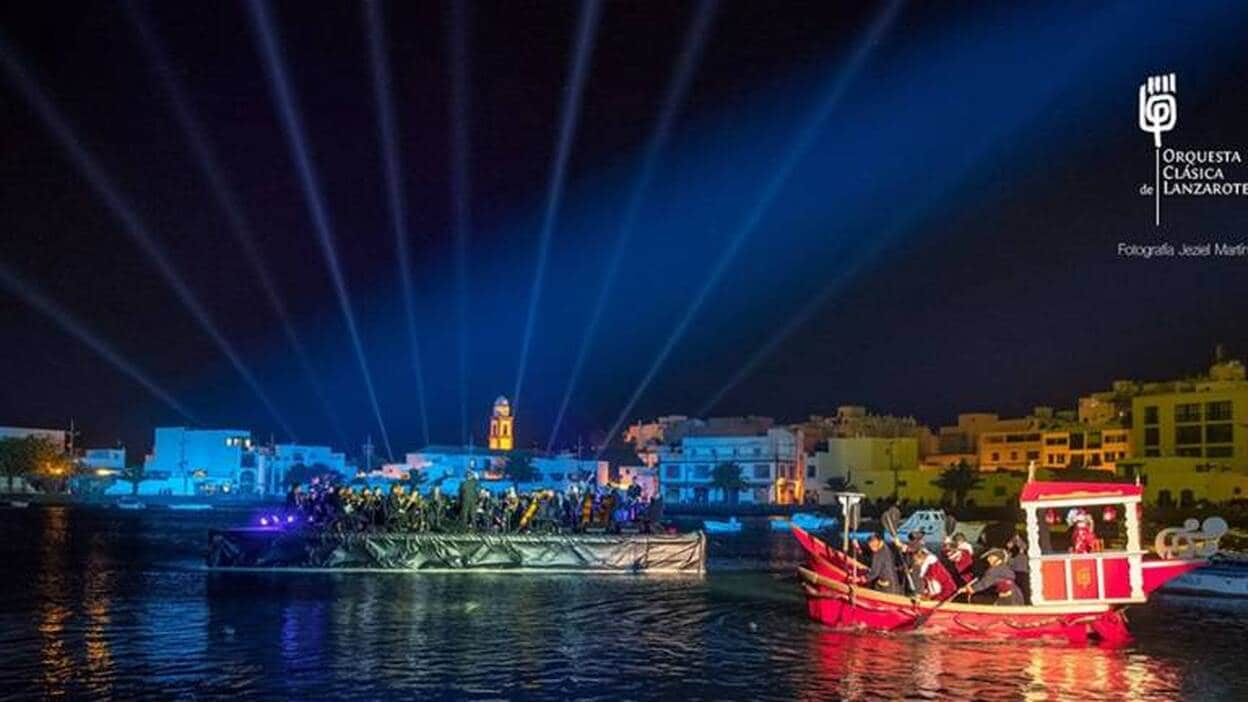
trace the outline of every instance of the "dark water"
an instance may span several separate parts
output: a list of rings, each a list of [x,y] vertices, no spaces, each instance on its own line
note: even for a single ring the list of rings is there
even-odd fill
[[[0,698],[284,698],[306,700],[402,698],[771,699],[1248,699],[1248,603],[1170,598],[1131,611],[1135,645],[1116,650],[1087,646],[972,644],[918,637],[833,633],[808,620],[791,571],[799,556],[790,536],[759,531],[712,540],[711,573],[703,578],[524,576],[476,574],[246,574],[209,572],[200,565],[207,527],[244,521],[244,513],[119,512],[105,509],[35,508],[0,511]]]

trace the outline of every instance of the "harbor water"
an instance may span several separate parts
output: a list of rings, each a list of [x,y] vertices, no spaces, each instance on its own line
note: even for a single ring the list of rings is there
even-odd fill
[[[882,636],[831,631],[809,620],[793,571],[802,555],[790,535],[748,518],[743,534],[711,537],[709,571],[704,577],[387,573],[235,573],[210,571],[202,565],[208,528],[245,524],[249,513],[34,506],[0,511],[0,699],[56,698],[77,699],[423,699],[901,699],[1242,699],[1247,686],[1248,601],[1167,596],[1128,611],[1135,640],[1129,647],[965,643],[913,635]]]

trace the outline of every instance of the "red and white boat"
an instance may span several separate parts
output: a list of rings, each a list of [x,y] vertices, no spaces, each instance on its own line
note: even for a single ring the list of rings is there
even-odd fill
[[[879,592],[855,583],[867,567],[844,552],[797,528],[793,532],[809,555],[808,567],[799,569],[811,617],[831,627],[896,632],[920,630],[926,633],[989,639],[1055,639],[1078,642],[1096,639],[1112,644],[1129,640],[1123,611],[1128,605],[1145,603],[1149,594],[1168,581],[1207,564],[1227,526],[1219,517],[1206,520],[1202,527],[1190,520],[1184,528],[1166,529],[1157,535],[1154,554],[1146,552],[1141,544],[1139,519],[1142,488],[1132,484],[1028,481],[1019,500],[1026,515],[1031,605],[1007,606],[921,599]],[[1042,553],[1040,539],[1042,511],[1076,508],[1104,507],[1124,515],[1125,549],[1078,553]],[[859,495],[841,494],[841,503],[851,510]]]

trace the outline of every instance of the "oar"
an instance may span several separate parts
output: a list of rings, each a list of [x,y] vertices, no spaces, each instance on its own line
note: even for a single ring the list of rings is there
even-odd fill
[[[916,630],[923,626],[931,617],[934,613],[946,604],[956,598],[962,588],[957,588],[947,598],[943,599],[933,607],[916,618],[912,629]],[[963,588],[973,585],[979,579],[975,578],[968,583]]]

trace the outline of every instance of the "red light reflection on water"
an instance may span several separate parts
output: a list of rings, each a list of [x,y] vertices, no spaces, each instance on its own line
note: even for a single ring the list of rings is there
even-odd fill
[[[835,684],[837,695],[855,699],[909,697],[993,700],[1097,700],[1171,700],[1179,693],[1180,672],[1174,664],[1127,649],[1028,642],[970,642],[915,635],[884,635],[821,631],[812,638],[811,663],[819,667],[819,677]]]

